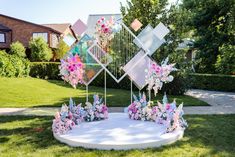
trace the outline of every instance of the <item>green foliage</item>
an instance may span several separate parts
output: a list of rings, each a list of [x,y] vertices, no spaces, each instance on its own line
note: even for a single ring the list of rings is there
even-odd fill
[[[15,54],[13,55],[8,54],[4,51],[0,51],[0,76],[9,77],[19,77],[28,76],[29,74],[30,67],[29,66],[29,62],[28,60],[18,56],[18,55]]]
[[[221,55],[221,51],[219,49],[223,44],[233,45],[235,44],[235,40],[234,36],[235,32],[235,27],[234,23],[235,15],[235,0],[183,0],[182,7],[187,10],[190,16],[189,25],[192,26],[195,31],[194,36],[196,40],[194,47],[198,49],[196,59],[200,59],[200,63],[196,66],[198,72],[215,73],[215,64],[219,55]]]
[[[57,67],[61,64],[58,62],[31,62],[30,67],[30,71],[29,75],[33,77],[45,79],[50,79],[55,80],[60,79],[59,72],[59,68]]]
[[[26,52],[26,50],[22,43],[21,44],[18,40],[17,42],[15,42],[10,45],[10,49],[9,53],[12,54],[19,55],[17,56],[25,58],[26,56],[25,50]]]
[[[32,39],[34,38],[32,38],[29,43],[29,47],[31,50],[31,61],[49,61],[52,57],[52,51],[49,47],[45,40],[43,38],[39,37],[37,38]]]
[[[222,91],[235,92],[235,76],[231,75],[212,74],[191,74],[191,75],[193,82],[192,87],[195,88],[199,89],[214,90]]]
[[[221,55],[218,55],[217,60],[215,65],[216,69],[217,72],[223,74],[235,74],[235,46],[233,45],[222,45],[224,46],[220,47],[219,52],[220,50]]]
[[[58,48],[56,49],[54,53],[55,53],[55,57],[54,55],[55,59],[59,59],[63,58],[64,55],[69,51],[70,47],[62,40],[61,39],[58,45]]]

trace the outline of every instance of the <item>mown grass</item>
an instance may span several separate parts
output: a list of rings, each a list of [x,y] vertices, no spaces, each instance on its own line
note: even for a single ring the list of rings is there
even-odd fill
[[[173,144],[159,148],[139,150],[117,151],[112,151],[92,150],[80,148],[74,148],[60,143],[56,140],[53,137],[51,129],[52,117],[19,116],[0,116],[0,157],[27,157],[29,156],[42,157],[66,156],[71,157],[79,156],[86,157],[109,157],[107,156],[116,157],[122,156],[125,157],[140,157],[138,156],[146,157],[150,156],[155,157],[170,157],[174,156],[187,157],[210,156],[221,157],[234,157],[235,155],[235,115],[191,115],[189,116],[185,116],[189,126],[186,130],[183,139]]]
[[[34,78],[0,78],[0,107],[32,107],[49,106],[53,107],[54,106],[61,106],[62,103],[68,102],[70,97],[74,98],[77,103],[83,102],[84,103],[86,99],[86,92],[85,87],[80,86],[78,89],[74,89],[67,83],[61,81],[49,80],[45,80]],[[130,91],[126,90],[116,89],[107,89],[107,102],[108,106],[127,106],[130,102]],[[173,100],[175,98],[178,103],[184,102],[184,106],[205,106],[209,104],[189,96],[179,96],[169,95],[170,100]],[[89,100],[93,101],[92,95],[96,93],[103,96],[104,92],[104,88],[98,87],[89,87]],[[156,100],[161,100],[163,95],[159,95],[153,99]]]

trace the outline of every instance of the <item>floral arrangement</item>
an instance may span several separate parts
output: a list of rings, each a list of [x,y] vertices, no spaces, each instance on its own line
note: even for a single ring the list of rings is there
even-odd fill
[[[91,103],[87,102],[85,107],[83,109],[82,104],[80,104],[76,105],[74,101],[70,98],[69,104],[69,108],[66,104],[62,105],[61,110],[61,111],[56,113],[55,115],[55,119],[53,120],[52,129],[55,134],[65,134],[70,130],[76,125],[80,124],[80,123],[85,121],[89,122],[94,121],[103,120],[108,118],[108,109],[106,105],[102,102],[102,98],[101,100],[98,95],[94,95],[94,99],[93,106]]]
[[[107,119],[108,117],[108,109],[107,107],[103,102],[101,97],[100,99],[98,95],[94,95],[94,97],[93,95],[94,101],[92,105],[90,102],[87,102],[85,108],[84,107],[85,113],[86,113],[84,117],[85,121],[89,121],[87,122],[100,120]]]
[[[82,104],[81,103],[77,105],[75,103],[72,99],[73,98],[70,98],[69,105],[69,114],[72,115],[72,119],[75,124],[77,125],[82,122],[84,121],[84,116],[85,112],[82,106],[81,106]]]
[[[166,128],[166,132],[171,132],[177,129],[181,128],[185,128],[187,127],[187,123],[186,122],[183,118],[183,112],[182,107],[183,109],[183,104],[180,104],[178,108],[176,107],[176,103],[174,100],[172,103],[168,103],[168,101],[166,95],[164,95],[163,100],[163,104],[159,102],[158,101],[157,106],[153,106],[151,103],[147,103],[145,95],[144,94],[139,96],[139,98],[136,98],[136,96],[134,96],[135,100],[133,103],[128,106],[128,112],[129,118],[134,120],[151,121],[164,125]]]
[[[62,75],[62,79],[69,83],[75,88],[77,87],[75,86],[79,83],[83,84],[83,77],[84,69],[84,65],[81,60],[79,56],[77,54],[73,56],[74,55],[70,54],[66,56],[65,59],[61,59],[61,65],[59,66],[60,72],[61,77]]]
[[[96,33],[96,38],[101,47],[105,50],[107,50],[108,45],[109,43],[113,38],[115,33],[119,31],[120,29],[120,25],[116,23],[114,18],[112,17],[108,20],[107,20],[103,17],[101,17],[97,22],[95,28],[96,30],[95,35]]]
[[[69,130],[73,130],[72,129],[75,125],[75,123],[73,121],[73,117],[71,113],[69,111],[67,105],[62,105],[61,110],[61,111],[56,113],[55,115],[55,119],[53,120],[52,129],[55,134],[64,134],[68,132]]]
[[[162,89],[163,83],[167,83],[173,81],[174,77],[171,75],[169,74],[173,71],[175,71],[178,69],[174,68],[174,65],[176,64],[169,64],[168,66],[168,57],[162,62],[161,66],[155,63],[151,64],[150,68],[147,71],[146,69],[147,74],[146,78],[146,82],[148,85],[148,90],[154,90],[155,95],[159,92],[157,91]]]

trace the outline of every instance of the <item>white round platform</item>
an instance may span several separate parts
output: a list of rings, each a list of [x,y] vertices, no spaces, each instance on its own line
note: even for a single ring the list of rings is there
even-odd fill
[[[139,149],[157,147],[168,144],[172,143],[183,137],[184,130],[179,130],[169,133],[163,134],[165,129],[163,125],[159,125],[153,122],[146,122],[134,120],[129,119],[127,113],[109,113],[109,119],[100,121],[92,122],[85,122],[80,124],[74,128],[65,135],[60,135],[54,134],[54,137],[61,142],[67,144],[71,146],[78,146],[86,148],[109,150],[113,149],[116,150]]]

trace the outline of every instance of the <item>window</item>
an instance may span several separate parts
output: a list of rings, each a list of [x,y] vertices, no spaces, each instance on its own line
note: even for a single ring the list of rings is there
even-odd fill
[[[52,34],[51,37],[51,47],[56,48],[57,48],[57,46],[59,42],[59,38],[56,34]]]
[[[5,33],[0,33],[0,43],[5,43],[6,42]]]
[[[33,38],[35,38],[42,37],[47,43],[48,41],[48,33],[33,33]]]

